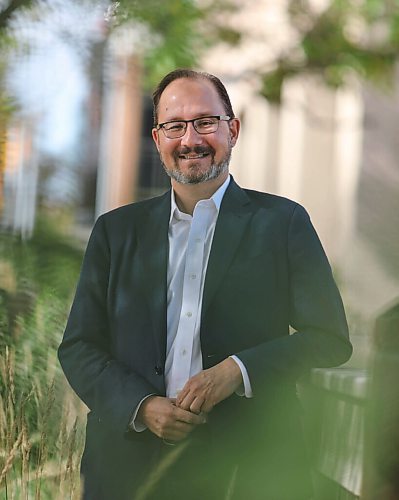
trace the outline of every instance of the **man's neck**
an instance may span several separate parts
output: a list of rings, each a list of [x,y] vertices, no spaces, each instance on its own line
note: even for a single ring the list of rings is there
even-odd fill
[[[172,187],[174,191],[176,203],[179,209],[183,212],[192,215],[195,207],[198,201],[211,198],[214,193],[218,190],[228,177],[229,173],[225,172],[215,179],[197,184],[181,184],[172,179],[171,181]]]

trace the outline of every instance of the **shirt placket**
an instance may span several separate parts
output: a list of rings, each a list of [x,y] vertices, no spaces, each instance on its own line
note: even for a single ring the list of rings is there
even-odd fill
[[[173,387],[171,387],[170,396],[175,398],[178,393],[184,386],[190,376],[192,362],[193,346],[195,338],[197,321],[198,321],[201,287],[201,280],[207,229],[210,213],[209,207],[200,204],[196,208],[192,221],[188,239],[187,248],[185,270],[183,285],[183,292],[182,305],[180,315],[180,319],[175,342],[172,372]],[[199,369],[203,369],[200,365]]]

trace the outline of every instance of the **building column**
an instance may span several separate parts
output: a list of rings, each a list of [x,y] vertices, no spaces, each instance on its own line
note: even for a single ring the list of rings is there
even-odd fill
[[[96,210],[96,216],[120,206],[132,202],[135,186],[137,182],[140,145],[141,119],[142,107],[141,80],[139,58],[135,55],[133,50],[134,44],[128,42],[124,36],[118,36],[110,42],[108,59],[106,63],[109,67],[104,88],[103,116],[100,139],[100,150],[97,183]]]

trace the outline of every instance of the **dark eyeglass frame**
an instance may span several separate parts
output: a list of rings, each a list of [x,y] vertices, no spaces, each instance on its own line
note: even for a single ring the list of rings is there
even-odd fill
[[[205,135],[213,133],[217,131],[219,127],[220,121],[229,121],[234,119],[227,115],[211,115],[207,116],[202,116],[194,119],[186,120],[174,120],[161,123],[156,125],[154,129],[158,130],[162,129],[164,133],[167,138],[180,138],[184,136],[187,130],[187,124],[192,123],[194,128],[196,132],[202,135]],[[197,129],[196,122],[201,120],[205,120],[209,118],[217,119],[217,129],[207,132],[202,132]],[[184,123],[185,125],[180,135],[172,137],[168,137],[165,130],[164,126],[170,124],[174,123]]]

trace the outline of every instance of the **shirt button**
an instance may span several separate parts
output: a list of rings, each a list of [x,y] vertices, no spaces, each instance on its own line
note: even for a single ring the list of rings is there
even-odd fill
[[[184,356],[188,353],[187,352],[186,349],[183,349],[181,353],[183,357]]]
[[[192,274],[191,277],[191,279],[194,279],[192,280],[196,279],[197,275],[196,274]]]
[[[202,241],[201,238],[196,238],[195,241],[196,243],[200,243]]]
[[[186,315],[187,317],[191,317],[192,315],[192,313],[191,312],[187,312]]]

